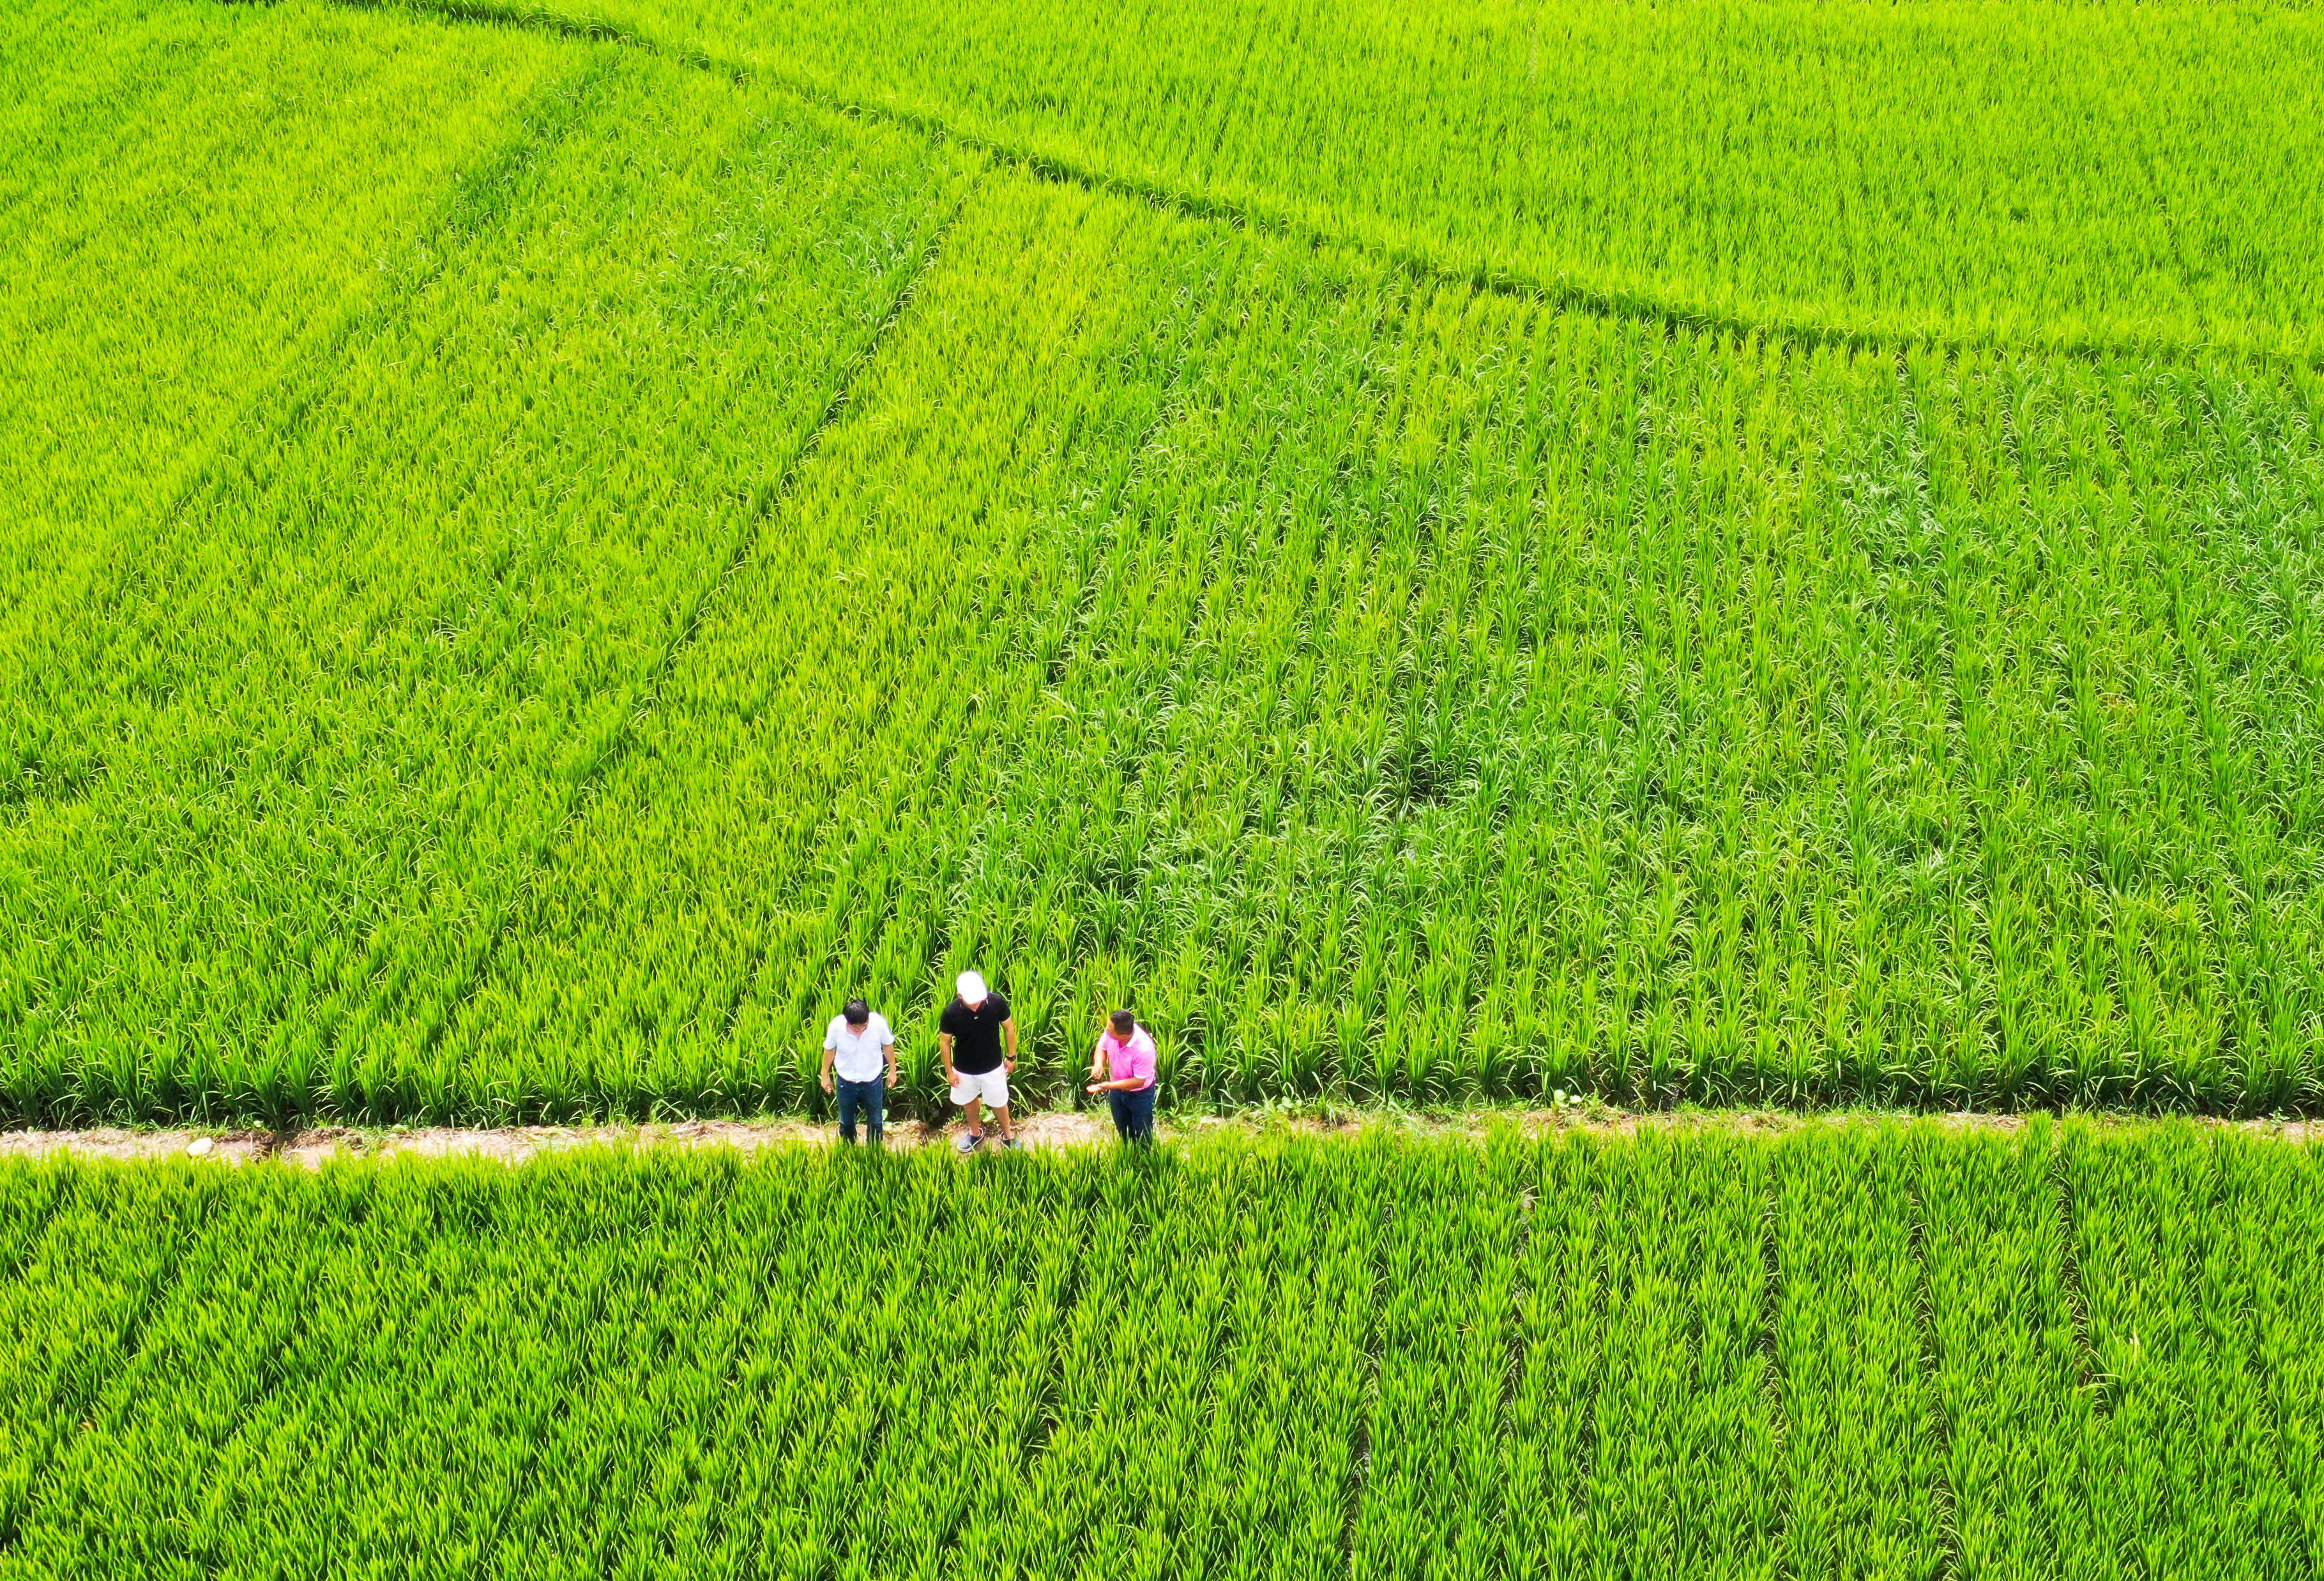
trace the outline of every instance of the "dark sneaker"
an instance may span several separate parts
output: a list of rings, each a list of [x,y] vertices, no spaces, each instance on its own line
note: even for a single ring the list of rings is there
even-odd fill
[[[956,1144],[959,1152],[966,1154],[975,1151],[983,1139],[982,1133],[971,1132],[962,1134]]]
[[[1017,1138],[1010,1136],[1002,1138],[1001,1145],[1006,1150],[1017,1150],[1020,1144]]]

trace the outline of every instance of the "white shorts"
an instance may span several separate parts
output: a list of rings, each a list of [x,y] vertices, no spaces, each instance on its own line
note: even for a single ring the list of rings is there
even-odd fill
[[[956,1072],[957,1080],[950,1089],[951,1099],[956,1105],[964,1107],[971,1102],[979,1101],[996,1108],[1008,1107],[1010,1099],[1005,1067],[996,1067],[990,1071],[973,1073],[964,1071]]]

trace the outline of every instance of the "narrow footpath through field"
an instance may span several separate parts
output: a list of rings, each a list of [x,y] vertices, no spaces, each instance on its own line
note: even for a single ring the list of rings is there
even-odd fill
[[[329,1125],[296,1131],[95,1128],[0,1131],[0,1159],[64,1154],[78,1158],[152,1162],[179,1156],[235,1165],[277,1161],[317,1170],[335,1159],[476,1157],[519,1164],[546,1154],[594,1147],[689,1150],[725,1147],[748,1153],[771,1147],[831,1145],[836,1141],[834,1124],[795,1117],[559,1126],[367,1127]],[[1480,1140],[1503,1127],[1529,1138],[1562,1132],[1629,1136],[1645,1130],[1766,1135],[1806,1129],[1862,1129],[1929,1123],[1949,1131],[2017,1132],[2026,1124],[2023,1115],[1960,1111],[1927,1115],[1852,1110],[1810,1115],[1772,1110],[1628,1110],[1595,1105],[1570,1109],[1493,1108],[1431,1112],[1385,1110],[1194,1116],[1158,1122],[1163,1141],[1183,1144],[1231,1136],[1353,1135],[1370,1127],[1413,1137],[1467,1136]],[[1114,1138],[1103,1114],[1050,1110],[1022,1115],[1016,1128],[1025,1146],[1044,1151],[1109,1145]],[[2184,1125],[2307,1144],[2314,1136],[2314,1122],[2282,1119],[2157,1119],[2108,1113],[2066,1117],[2109,1131]],[[964,1127],[913,1119],[890,1123],[889,1145],[912,1151],[942,1141],[955,1145]]]

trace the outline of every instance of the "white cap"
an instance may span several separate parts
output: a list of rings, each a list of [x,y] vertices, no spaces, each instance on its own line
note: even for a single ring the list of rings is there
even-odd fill
[[[955,985],[958,995],[964,1002],[973,1006],[981,1003],[988,995],[987,986],[982,976],[974,970],[966,970],[958,975]]]

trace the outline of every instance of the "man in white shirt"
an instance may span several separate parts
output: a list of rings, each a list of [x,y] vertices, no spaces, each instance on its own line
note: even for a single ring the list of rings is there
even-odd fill
[[[865,999],[850,999],[841,1015],[829,1023],[825,1042],[820,1084],[826,1094],[834,1093],[835,1069],[840,1140],[849,1144],[854,1142],[858,1109],[862,1110],[870,1144],[882,1145],[885,1091],[897,1079],[894,1037],[884,1017],[872,1013]]]

